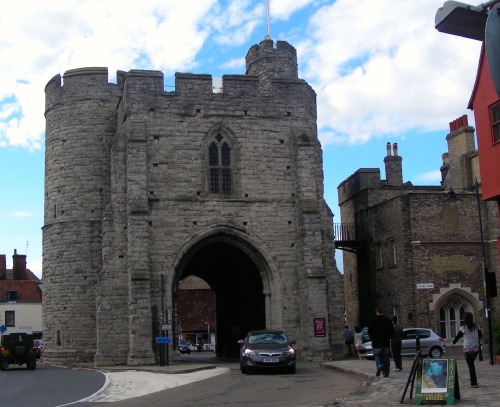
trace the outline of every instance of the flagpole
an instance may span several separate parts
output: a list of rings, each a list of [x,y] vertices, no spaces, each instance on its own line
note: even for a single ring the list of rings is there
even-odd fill
[[[270,16],[270,0],[266,0],[267,16],[267,34],[266,39],[271,39],[271,33]]]

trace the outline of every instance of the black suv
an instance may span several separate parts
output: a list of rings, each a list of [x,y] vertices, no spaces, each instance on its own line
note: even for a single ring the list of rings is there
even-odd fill
[[[26,364],[28,369],[32,370],[36,368],[36,355],[34,349],[33,336],[25,333],[12,333],[8,335],[2,335],[1,339],[0,354],[0,370],[6,370],[10,364],[16,364],[21,365]]]

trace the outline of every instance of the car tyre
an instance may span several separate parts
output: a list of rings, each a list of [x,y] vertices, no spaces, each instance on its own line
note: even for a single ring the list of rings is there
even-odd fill
[[[297,373],[296,372],[296,366],[294,366],[296,365],[292,366],[287,369],[288,373],[293,374]]]
[[[36,359],[31,359],[27,361],[27,369],[31,370],[35,370],[36,368]]]
[[[434,347],[430,349],[429,354],[431,358],[441,358],[442,354],[443,353],[441,349],[437,347]]]
[[[250,373],[250,369],[242,364],[240,362],[240,367],[241,373],[245,374],[249,374]]]
[[[1,371],[5,371],[8,367],[8,361],[4,359],[4,361],[3,359],[0,365],[0,369]]]

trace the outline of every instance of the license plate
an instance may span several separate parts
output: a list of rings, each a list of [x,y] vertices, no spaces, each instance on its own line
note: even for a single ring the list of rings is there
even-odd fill
[[[265,363],[277,363],[279,362],[279,358],[264,358],[263,361]]]

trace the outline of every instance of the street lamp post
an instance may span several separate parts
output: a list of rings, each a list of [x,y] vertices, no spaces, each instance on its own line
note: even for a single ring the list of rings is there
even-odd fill
[[[486,265],[485,249],[484,244],[482,224],[481,209],[481,203],[479,193],[479,188],[477,178],[475,184],[476,197],[477,201],[479,224],[480,237],[481,255],[481,261],[483,273],[484,281],[484,288],[485,306],[488,325],[488,347],[489,351],[490,363],[492,365],[494,364],[493,355],[492,324],[488,285],[488,273]]]

